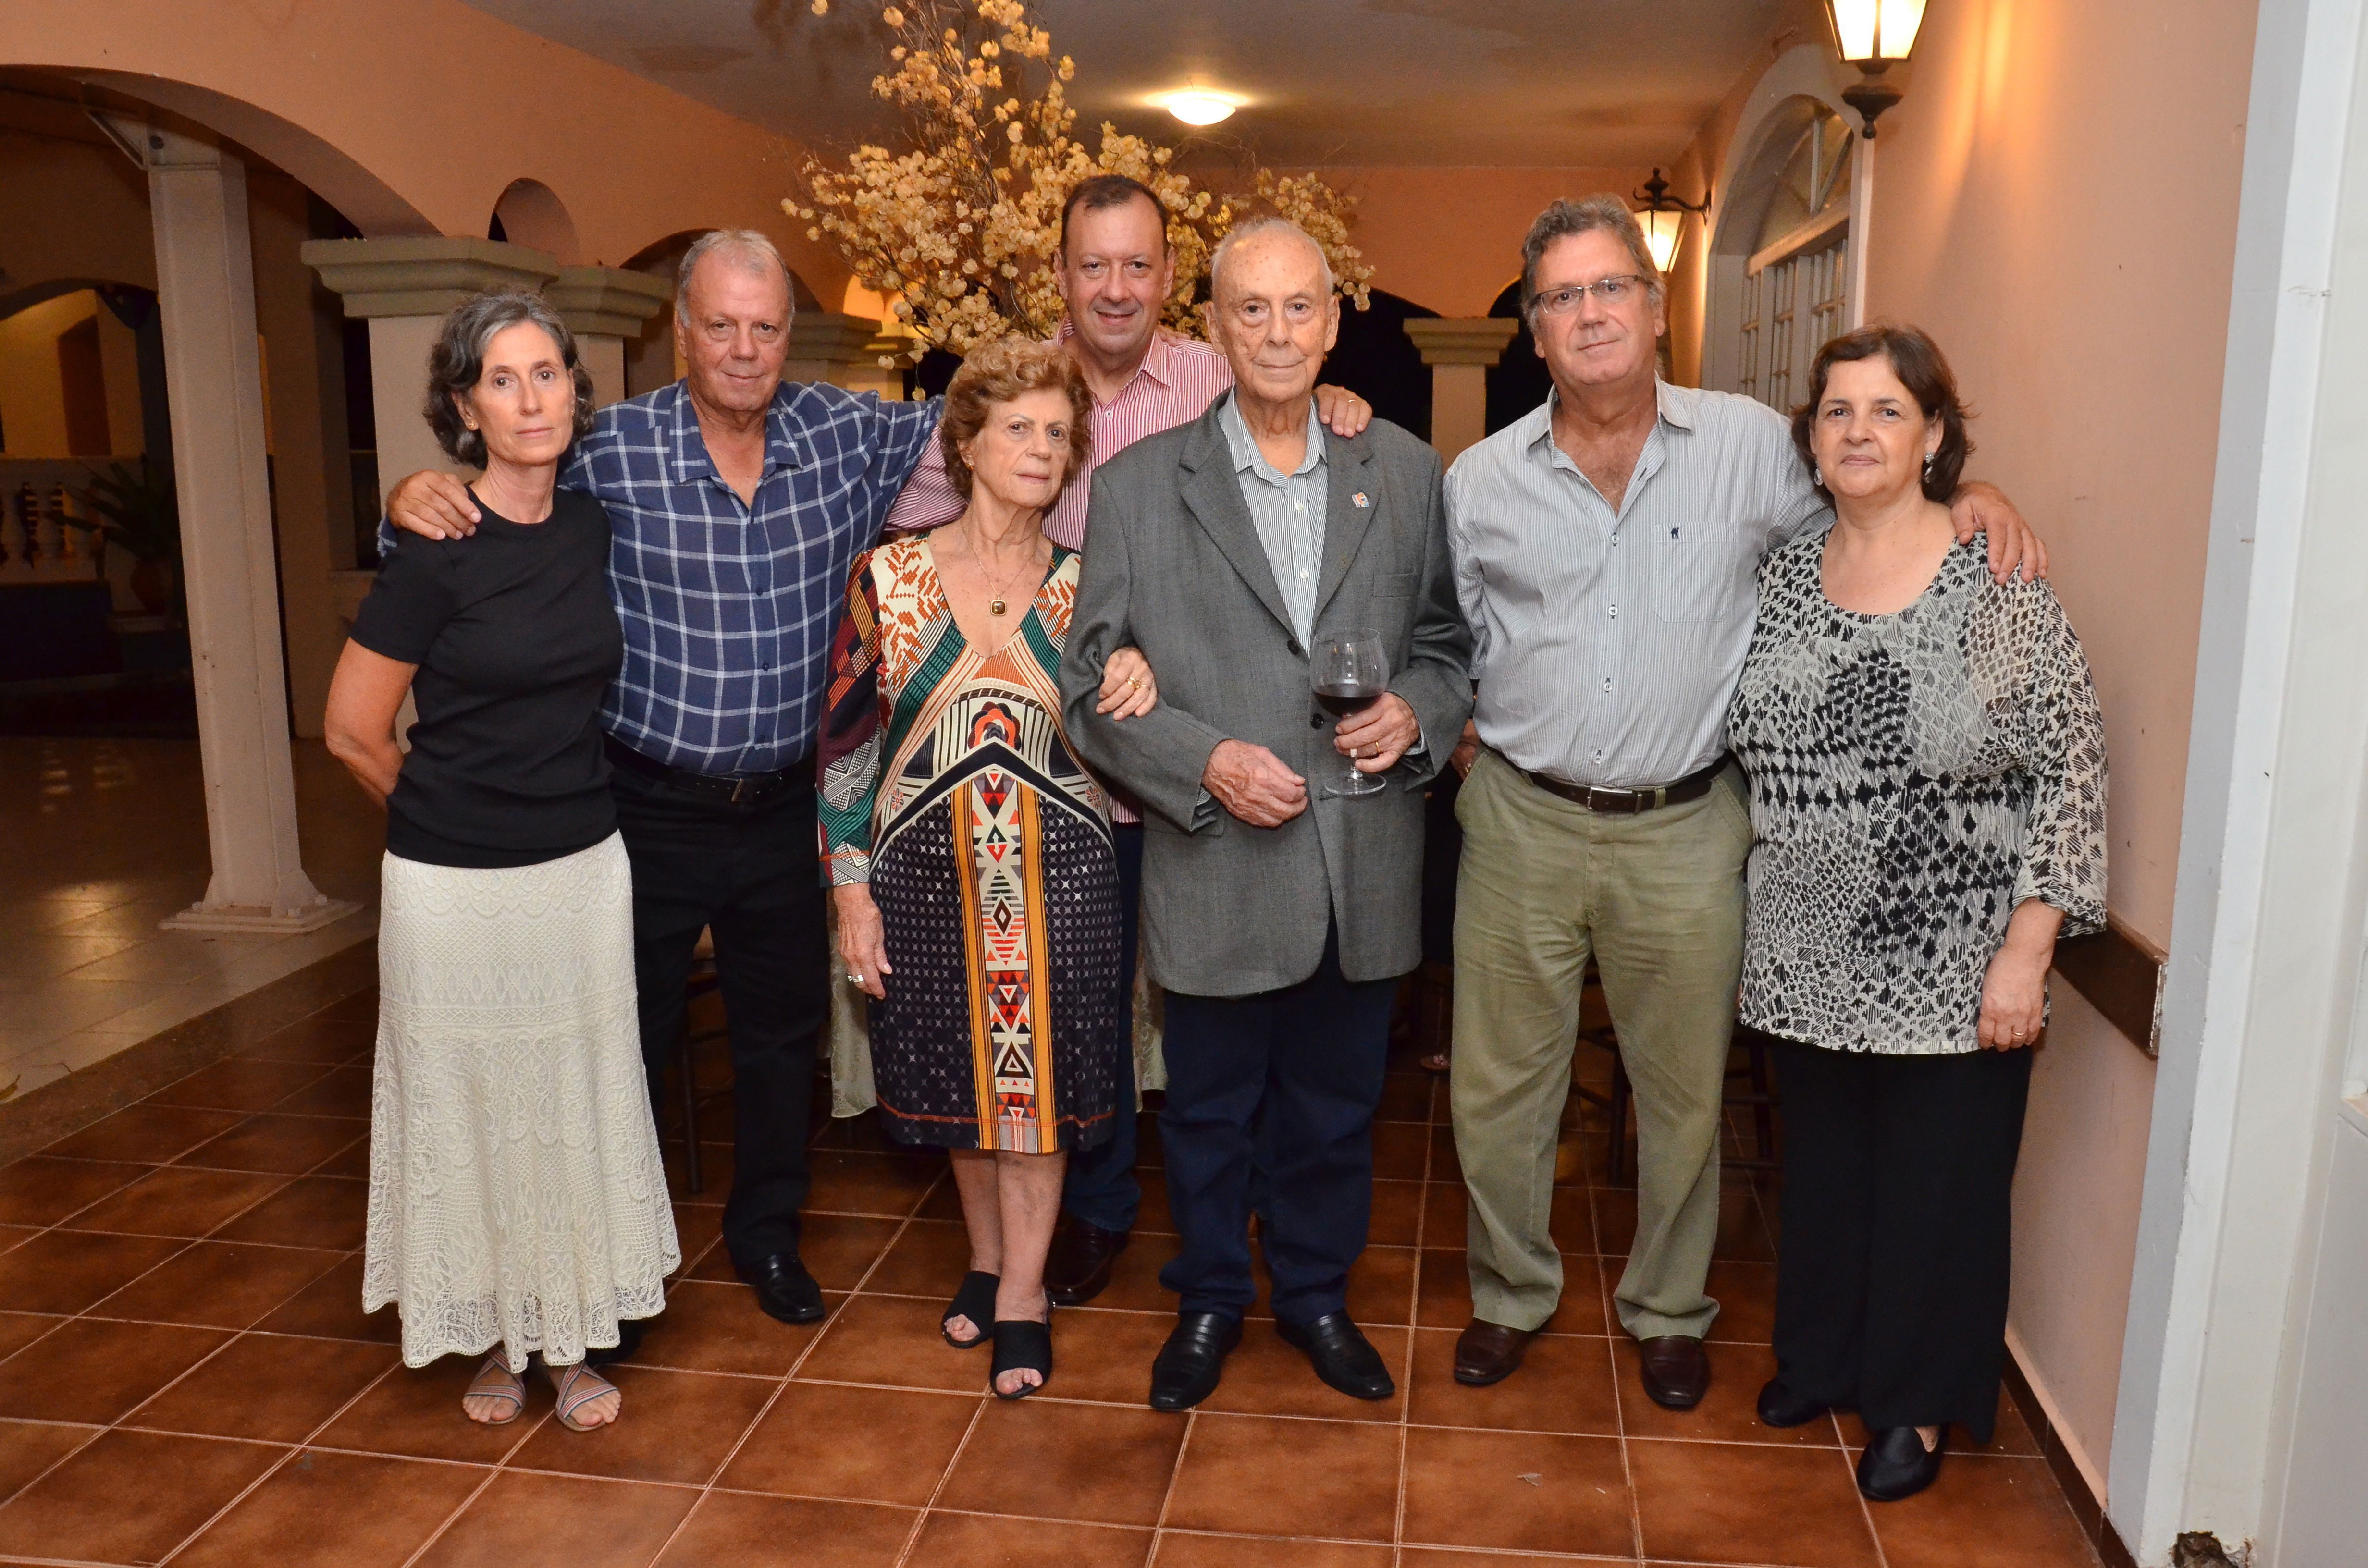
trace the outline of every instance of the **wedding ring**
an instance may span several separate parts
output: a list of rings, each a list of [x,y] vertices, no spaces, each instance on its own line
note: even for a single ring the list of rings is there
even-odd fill
[[[1142,683],[1138,677],[1129,677],[1126,683],[1130,688],[1139,692],[1143,689]]]
[[[864,977],[860,972],[849,971],[846,977],[847,982],[859,986],[864,984]]]

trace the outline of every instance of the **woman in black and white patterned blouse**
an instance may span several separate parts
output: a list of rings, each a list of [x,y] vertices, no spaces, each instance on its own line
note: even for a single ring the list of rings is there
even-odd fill
[[[1989,1441],[1998,1398],[2009,1287],[2010,1187],[2055,939],[2100,928],[2105,900],[2105,757],[2100,717],[2080,642],[2046,584],[1993,580],[1980,548],[1957,545],[1947,506],[1970,448],[1950,368],[1930,338],[1914,327],[1872,326],[1831,341],[1817,355],[1794,437],[1838,515],[1831,533],[1781,548],[1764,563],[1757,634],[1729,716],[1730,743],[1751,778],[1753,829],[1742,1020],[1778,1038],[1786,1131],[1774,1378],[1759,1397],[1762,1420],[1790,1427],[1838,1406],[1858,1409],[1872,1436],[1857,1473],[1867,1496],[1892,1501],[1931,1483],[1950,1423]]]

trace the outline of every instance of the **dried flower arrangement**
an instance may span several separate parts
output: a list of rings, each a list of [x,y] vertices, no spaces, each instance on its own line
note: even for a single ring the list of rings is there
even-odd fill
[[[913,144],[906,152],[860,145],[837,165],[811,157],[802,172],[805,199],[784,200],[785,210],[811,223],[810,237],[832,240],[860,283],[882,295],[915,337],[914,358],[931,347],[960,353],[1015,331],[1043,338],[1056,331],[1064,309],[1049,267],[1067,193],[1090,176],[1113,172],[1137,178],[1160,197],[1177,258],[1176,280],[1162,318],[1173,330],[1199,332],[1194,299],[1215,244],[1237,218],[1276,212],[1304,226],[1326,251],[1341,294],[1363,310],[1372,271],[1348,238],[1353,201],[1312,175],[1286,176],[1259,165],[1242,194],[1212,193],[1172,166],[1175,150],[1103,125],[1098,152],[1070,135],[1076,115],[1064,93],[1076,70],[1069,57],[1053,58],[1049,32],[1029,23],[1023,0],[905,0],[882,6],[882,18],[898,41],[889,50],[893,70],[873,79],[873,93],[904,111]],[[811,0],[814,14],[826,14],[830,0]]]

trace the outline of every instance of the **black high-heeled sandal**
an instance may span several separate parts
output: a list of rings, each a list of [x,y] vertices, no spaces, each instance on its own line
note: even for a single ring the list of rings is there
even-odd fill
[[[992,1330],[995,1347],[990,1371],[990,1384],[998,1399],[1014,1401],[1026,1398],[1049,1384],[1053,1368],[1053,1346],[1048,1322],[1027,1320],[996,1320]],[[1004,1372],[1034,1369],[1042,1381],[1032,1386],[1024,1384],[1016,1392],[1007,1393],[999,1384]]]
[[[967,1273],[941,1320],[941,1336],[950,1346],[959,1349],[973,1349],[990,1343],[999,1275],[973,1270]],[[955,1317],[967,1317],[979,1333],[970,1340],[957,1340],[951,1335],[949,1325]]]

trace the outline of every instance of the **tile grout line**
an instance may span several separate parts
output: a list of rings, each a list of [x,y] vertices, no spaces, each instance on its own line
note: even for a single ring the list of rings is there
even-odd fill
[[[802,1367],[837,1324],[831,1319],[802,1347],[732,1447],[720,1460],[692,1504],[653,1557],[653,1564],[661,1561],[781,1397]],[[911,1225],[918,1210],[951,1174],[950,1170],[936,1176],[915,1199],[912,1208],[898,1222],[895,1229],[847,1293],[838,1309],[841,1313],[884,1261]],[[695,1260],[683,1264],[683,1279],[689,1279],[690,1268],[725,1243],[721,1235]],[[821,1132],[811,1135],[807,1146],[809,1165]],[[926,1508],[916,1516],[914,1528],[916,1531],[926,1515]]]
[[[1391,1568],[1399,1568],[1404,1560],[1410,1420],[1415,1378],[1415,1357],[1420,1342],[1420,1304],[1429,1190],[1433,1181],[1438,1102],[1443,1084],[1433,1074],[1426,1086],[1426,1108],[1422,1175],[1416,1216],[1411,1294],[1406,1309],[1408,1323],[1402,1370],[1401,1410],[1397,1424],[1397,1458],[1393,1529],[1390,1546]]]
[[[1169,1479],[1153,1524],[1145,1568],[1155,1568],[1167,1528],[1167,1520],[1180,1477],[1199,1415],[1197,1407],[1184,1411],[1185,1427],[1171,1471]]]

